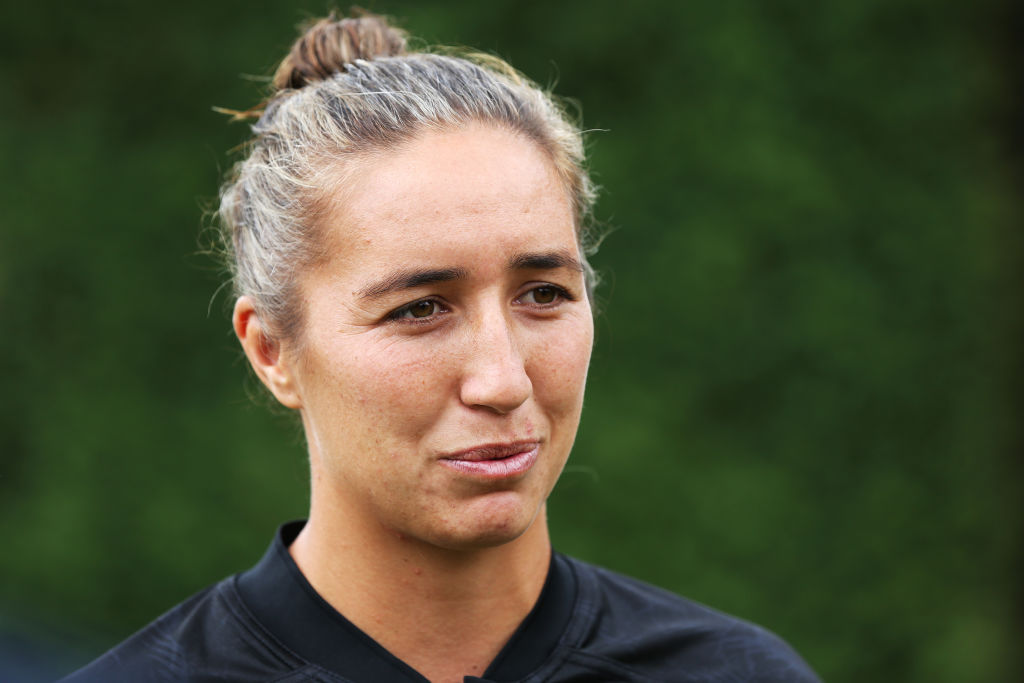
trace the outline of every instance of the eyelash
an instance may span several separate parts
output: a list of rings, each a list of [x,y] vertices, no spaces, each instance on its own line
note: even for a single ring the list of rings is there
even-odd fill
[[[436,321],[438,315],[451,311],[440,300],[430,297],[414,301],[400,307],[387,315],[385,320],[400,322],[404,324],[426,324]],[[553,301],[545,303],[526,304],[532,308],[547,309],[555,306],[564,301],[574,301],[575,297],[562,287],[548,283],[544,283],[531,288],[522,294],[517,300],[537,291],[547,289],[552,290],[555,296]],[[409,315],[413,307],[425,303],[431,303],[438,309],[429,315],[421,317]]]
[[[407,324],[422,324],[435,321],[437,315],[448,311],[441,301],[433,298],[426,298],[414,301],[400,307],[387,315],[385,319],[391,321],[395,321]],[[413,307],[424,303],[430,303],[440,310],[435,310],[431,315],[418,318],[414,316],[405,314],[410,314]]]
[[[552,290],[555,296],[553,301],[546,303],[535,303],[530,305],[545,308],[550,308],[564,301],[573,301],[576,299],[565,289],[556,285],[548,283],[544,283],[529,289],[521,296],[517,298],[517,300],[522,298],[529,294],[538,292],[540,290]]]

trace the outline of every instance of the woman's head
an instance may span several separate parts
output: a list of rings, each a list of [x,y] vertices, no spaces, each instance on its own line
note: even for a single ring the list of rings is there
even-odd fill
[[[595,193],[585,169],[581,133],[552,98],[495,57],[462,57],[406,51],[405,35],[375,15],[337,21],[332,16],[316,23],[298,40],[273,77],[274,91],[255,126],[248,157],[236,164],[222,190],[220,213],[237,295],[251,297],[268,333],[281,340],[301,341],[305,311],[299,293],[301,278],[324,254],[324,216],[343,208],[347,183],[373,158],[395,152],[420,134],[483,123],[506,129],[537,145],[548,156],[571,203],[577,237],[590,288],[594,277],[584,257],[591,247],[587,221]]]
[[[463,59],[429,54],[384,56],[364,61],[365,45],[400,53],[401,37],[376,19],[318,24],[300,41],[277,75],[278,86],[295,86],[272,97],[257,125],[253,149],[224,191],[222,213],[232,232],[238,274],[234,326],[254,370],[281,403],[300,412],[309,448],[313,482],[311,523],[327,518],[371,534],[382,528],[440,547],[467,548],[506,543],[541,525],[534,525],[568,457],[578,426],[593,338],[588,276],[581,234],[593,193],[583,168],[581,138],[547,96],[504,67],[500,71]],[[337,74],[324,62],[344,61]]]

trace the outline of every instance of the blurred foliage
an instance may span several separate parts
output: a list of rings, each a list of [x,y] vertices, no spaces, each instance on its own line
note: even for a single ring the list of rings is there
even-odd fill
[[[581,101],[596,178],[605,188],[597,214],[615,229],[594,261],[606,279],[587,404],[574,456],[551,502],[552,530],[559,549],[668,587],[779,631],[830,681],[1007,681],[1021,678],[1021,425],[1022,252],[1019,153],[1010,134],[1021,111],[1010,77],[1016,46],[1010,4],[864,0],[856,3],[741,2],[502,2],[367,2],[431,43],[472,45],[499,53],[537,80]],[[303,444],[295,423],[253,402],[228,324],[222,274],[202,253],[203,208],[215,202],[220,171],[247,131],[211,111],[211,105],[245,108],[261,97],[259,82],[289,47],[297,21],[323,13],[324,3],[178,2],[172,4],[8,2],[0,9],[0,150],[0,321],[0,454],[0,614],[41,627],[84,633],[88,659],[200,587],[256,561],[278,522],[304,515],[307,491]]]

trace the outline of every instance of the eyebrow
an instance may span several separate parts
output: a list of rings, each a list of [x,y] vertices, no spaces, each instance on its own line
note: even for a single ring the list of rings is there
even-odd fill
[[[361,299],[377,298],[395,291],[468,278],[469,272],[464,268],[454,267],[450,268],[401,270],[392,274],[357,291],[357,297]],[[583,268],[579,261],[566,251],[552,251],[550,252],[522,253],[514,255],[509,261],[509,270],[554,270],[560,268],[566,268],[583,273]]]
[[[551,251],[549,252],[527,253],[518,254],[512,257],[509,262],[510,269],[550,270],[565,268],[578,272],[583,272],[583,268],[579,260],[566,251]]]
[[[417,269],[401,271],[392,274],[381,280],[358,291],[357,296],[362,299],[371,298],[376,298],[397,290],[408,289],[430,284],[451,281],[464,278],[469,274],[465,268],[442,268],[440,269]]]

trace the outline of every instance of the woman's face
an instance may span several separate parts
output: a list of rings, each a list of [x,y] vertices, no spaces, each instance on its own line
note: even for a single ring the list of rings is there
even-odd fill
[[[292,404],[300,409],[310,446],[315,498],[325,496],[351,521],[370,529],[386,529],[442,547],[469,548],[506,542],[520,536],[536,518],[565,464],[577,431],[594,331],[568,195],[543,151],[523,137],[480,123],[456,130],[425,133],[397,151],[359,163],[326,216],[326,259],[301,282],[306,316],[301,346],[282,349],[293,383]]]

